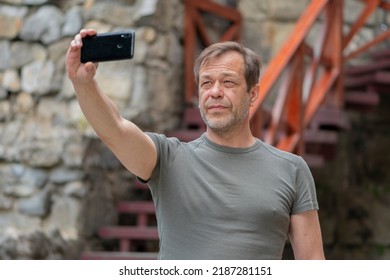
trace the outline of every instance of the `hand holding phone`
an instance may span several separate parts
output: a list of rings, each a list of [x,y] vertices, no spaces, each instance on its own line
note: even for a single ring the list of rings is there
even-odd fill
[[[113,32],[97,34],[93,36],[87,36],[82,39],[83,43],[81,50],[81,63],[92,62],[100,62],[117,60],[130,59],[134,56],[135,35],[134,31],[131,30],[127,31]]]

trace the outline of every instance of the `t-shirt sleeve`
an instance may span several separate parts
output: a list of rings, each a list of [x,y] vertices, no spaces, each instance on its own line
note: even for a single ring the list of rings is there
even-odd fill
[[[300,156],[297,164],[296,183],[296,198],[292,208],[292,214],[296,214],[302,212],[315,209],[318,210],[319,208],[316,193],[315,185],[313,177],[311,172],[306,162]]]
[[[164,172],[168,167],[169,169],[170,164],[175,157],[179,149],[180,149],[181,143],[177,138],[169,138],[162,134],[153,133],[147,132],[146,134],[151,138],[155,145],[157,150],[157,162],[149,181],[153,182],[157,182],[161,172]]]

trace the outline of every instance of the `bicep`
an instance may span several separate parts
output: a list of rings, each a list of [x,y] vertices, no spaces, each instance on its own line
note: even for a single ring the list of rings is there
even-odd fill
[[[121,162],[130,172],[144,180],[149,180],[157,161],[157,149],[152,139],[133,123],[124,119],[123,118],[120,130],[120,137],[110,143],[106,143]]]
[[[312,210],[292,215],[291,214],[290,230],[289,234],[290,240],[294,253],[295,259],[324,259],[323,245],[322,240],[320,225],[317,210]]]

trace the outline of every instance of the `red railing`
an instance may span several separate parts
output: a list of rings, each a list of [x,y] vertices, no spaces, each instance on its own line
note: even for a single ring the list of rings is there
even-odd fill
[[[390,12],[390,3],[382,0],[361,0],[363,8],[359,16],[346,34],[343,33],[344,21],[343,15],[344,7],[344,0],[312,0],[298,21],[292,33],[275,57],[271,60],[266,70],[260,79],[259,98],[250,113],[252,120],[252,128],[255,135],[261,138],[266,142],[284,150],[297,153],[304,153],[303,133],[313,118],[320,105],[326,104],[342,108],[344,103],[343,78],[343,65],[366,50],[390,37],[390,30],[384,31],[375,38],[356,49],[348,53],[348,46],[352,39],[366,23],[369,17],[379,8]],[[276,89],[277,96],[269,113],[269,123],[265,126],[264,110],[266,98]],[[311,46],[307,39],[309,32],[313,30],[315,24],[322,26],[314,32],[318,36],[314,41],[312,37],[310,41],[315,43]]]

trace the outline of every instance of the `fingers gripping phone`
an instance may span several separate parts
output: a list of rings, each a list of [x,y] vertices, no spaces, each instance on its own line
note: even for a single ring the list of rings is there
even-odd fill
[[[81,63],[92,62],[100,62],[118,60],[129,59],[133,58],[134,52],[135,35],[134,31],[130,30],[131,31],[126,31],[103,33],[85,37],[82,39],[83,45],[81,49]]]

